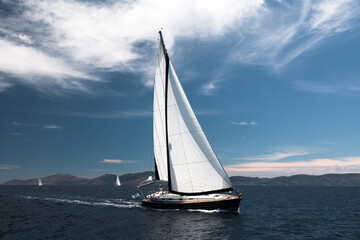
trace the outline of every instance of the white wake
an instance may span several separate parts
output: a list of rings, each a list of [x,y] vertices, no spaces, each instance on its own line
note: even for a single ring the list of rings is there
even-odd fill
[[[18,196],[24,198],[28,199],[32,199],[62,203],[75,204],[93,206],[116,207],[114,208],[140,208],[142,207],[140,203],[138,202],[120,199],[93,199],[89,201],[90,200],[74,199],[63,198],[41,197],[37,197],[20,195]]]

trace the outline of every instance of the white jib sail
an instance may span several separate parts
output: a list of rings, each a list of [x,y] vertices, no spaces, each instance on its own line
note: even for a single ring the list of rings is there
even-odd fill
[[[196,193],[220,190],[230,188],[231,184],[229,179],[207,139],[193,111],[170,61],[168,81],[168,96],[167,109],[169,150],[170,160],[171,184],[172,191],[184,193]]]
[[[116,184],[115,182],[116,186],[120,186],[121,185],[118,174],[116,178]]]
[[[165,58],[164,51],[161,41],[160,42],[158,51],[158,55],[156,71],[154,87],[153,114],[153,131],[154,151],[154,155],[157,169],[160,180],[168,181],[167,160],[166,135],[165,122],[165,91],[166,69],[166,62]]]
[[[40,178],[38,178],[38,186],[42,186],[42,182]]]

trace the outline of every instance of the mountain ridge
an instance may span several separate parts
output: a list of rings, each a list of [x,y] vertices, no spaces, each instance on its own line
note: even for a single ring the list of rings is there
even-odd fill
[[[234,176],[230,177],[232,183],[236,186],[311,186],[360,186],[360,174],[356,173],[349,173],[345,174],[336,174],[314,175],[308,175],[302,174],[290,176],[284,176],[269,178]],[[57,174],[41,178],[43,185],[115,185],[116,175],[114,174],[105,174],[101,176],[90,179],[83,177],[79,177],[68,174]],[[136,185],[142,181],[146,180],[151,175],[154,179],[154,172],[145,171],[147,172],[129,173],[119,176],[122,185]],[[16,179],[5,182],[1,185],[37,185],[37,178],[31,178],[33,179],[21,180]]]
[[[79,177],[69,174],[56,174],[45,177],[41,178],[43,185],[115,185],[116,178],[116,174],[105,174],[101,176],[90,179],[83,177]],[[128,185],[136,185],[142,181],[146,180],[150,174],[153,178],[155,173],[147,171],[148,172],[133,173],[129,173],[119,176],[121,184]],[[37,185],[37,178],[33,178],[24,180],[14,179],[6,182],[1,185]]]

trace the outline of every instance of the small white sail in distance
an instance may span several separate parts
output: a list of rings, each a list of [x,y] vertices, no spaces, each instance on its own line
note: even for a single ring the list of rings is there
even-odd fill
[[[43,185],[41,180],[42,179],[38,178],[37,183],[38,186],[42,186]]]
[[[115,186],[121,186],[120,180],[119,179],[119,175],[117,174]]]

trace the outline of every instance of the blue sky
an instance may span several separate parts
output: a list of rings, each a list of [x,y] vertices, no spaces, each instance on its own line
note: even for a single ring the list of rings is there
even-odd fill
[[[0,183],[15,178],[23,179],[65,173],[88,177],[93,177],[108,173],[123,173],[153,170],[152,129],[152,96],[159,28],[163,28],[164,39],[174,66],[203,129],[229,175],[269,177],[291,175],[360,172],[360,3],[354,0],[342,1],[245,1],[225,0],[217,2],[176,0],[172,2],[147,0],[129,1],[72,1],[68,0],[42,1],[15,1],[5,0],[0,2]]]

